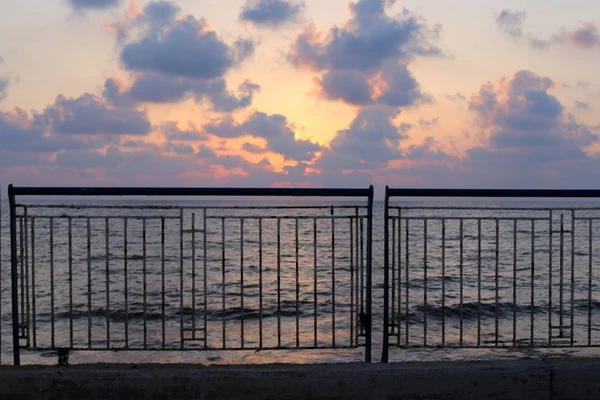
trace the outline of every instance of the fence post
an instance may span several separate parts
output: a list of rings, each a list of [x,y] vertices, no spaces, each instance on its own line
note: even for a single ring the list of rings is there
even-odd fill
[[[368,325],[366,330],[365,357],[365,362],[371,363],[372,332],[372,241],[373,219],[373,203],[374,189],[372,184],[369,188],[369,193],[367,215],[367,262],[366,303],[366,309]]]
[[[8,192],[10,211],[10,227],[11,263],[12,303],[13,353],[14,365],[20,365],[19,325],[18,306],[18,269],[16,226],[16,211],[15,198],[13,190],[13,185],[9,183]]]
[[[383,329],[382,350],[381,363],[388,363],[389,341],[389,333],[388,329],[389,321],[389,260],[388,256],[389,248],[389,228],[388,224],[389,210],[388,208],[389,204],[389,198],[388,187],[387,184],[385,190],[384,213],[384,222],[383,220],[384,228],[384,279],[383,288],[384,292],[383,297]]]

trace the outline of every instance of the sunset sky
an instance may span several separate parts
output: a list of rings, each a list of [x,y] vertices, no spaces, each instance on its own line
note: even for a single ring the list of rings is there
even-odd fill
[[[32,185],[239,186],[363,186],[529,188],[600,188],[600,1],[594,0],[303,0],[186,0],[153,2],[142,0],[24,0],[0,2],[0,184]]]

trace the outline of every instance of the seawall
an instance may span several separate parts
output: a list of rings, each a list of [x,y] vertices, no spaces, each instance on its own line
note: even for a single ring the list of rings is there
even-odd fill
[[[172,400],[191,399],[421,399],[597,399],[600,395],[600,359],[582,359],[515,360],[509,361],[407,363],[387,364],[349,364],[220,366],[182,365],[109,365],[103,364],[60,367],[24,366],[0,368],[0,399],[60,400],[65,399],[167,399]]]

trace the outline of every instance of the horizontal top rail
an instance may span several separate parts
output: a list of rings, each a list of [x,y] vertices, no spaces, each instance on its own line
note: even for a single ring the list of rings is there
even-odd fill
[[[365,188],[248,188],[184,187],[69,187],[16,187],[11,184],[8,188],[8,196],[233,196],[246,196],[301,197],[373,197],[373,187]]]
[[[593,198],[600,197],[600,190],[594,190],[576,189],[572,190],[564,189],[471,189],[412,189],[390,188],[386,188],[386,198],[393,197],[473,197],[520,198]]]

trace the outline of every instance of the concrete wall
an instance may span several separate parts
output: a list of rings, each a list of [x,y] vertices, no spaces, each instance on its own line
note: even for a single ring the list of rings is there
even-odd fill
[[[72,399],[171,399],[445,399],[600,399],[600,360],[590,359],[548,361],[533,360],[485,362],[456,362],[384,364],[226,366],[173,365],[84,365],[64,367],[0,367],[0,399],[43,399],[47,400]]]

